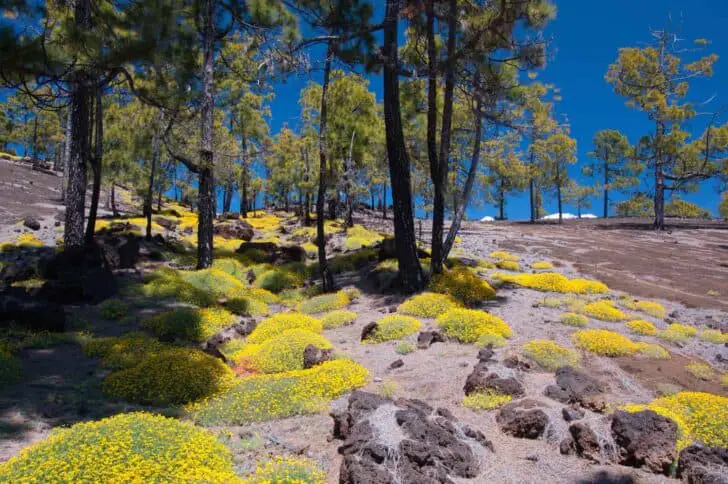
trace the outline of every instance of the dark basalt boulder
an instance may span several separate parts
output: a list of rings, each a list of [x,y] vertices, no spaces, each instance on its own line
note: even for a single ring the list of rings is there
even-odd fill
[[[440,342],[446,342],[447,338],[439,331],[423,331],[418,334],[417,343],[417,347],[420,349],[426,349],[430,347],[433,343]]]
[[[728,448],[710,447],[705,447],[694,444],[682,450],[679,456],[677,470],[677,476],[689,484],[728,484]]]
[[[117,284],[108,262],[101,247],[95,243],[89,246],[71,247],[53,256],[40,265],[40,277],[47,280],[38,293],[38,297],[59,304],[71,304],[86,303],[95,304],[113,295],[117,289]]]
[[[602,398],[602,394],[606,388],[601,382],[590,376],[582,372],[571,367],[562,367],[557,370],[555,374],[556,378],[556,384],[548,386],[543,394],[550,398],[566,404],[577,404],[595,411],[602,411],[604,408],[604,402]]]
[[[675,422],[650,410],[645,410],[638,412],[616,411],[613,416],[611,428],[617,451],[620,464],[639,468],[644,467],[655,473],[669,475],[671,466],[677,457],[676,449],[678,428]]]
[[[333,349],[321,349],[315,346],[316,345],[308,344],[304,350],[304,361],[303,363],[304,369],[308,369],[320,364],[331,359],[333,353]]]
[[[549,422],[547,414],[540,407],[544,406],[538,401],[527,399],[518,401],[512,402],[501,408],[496,416],[496,420],[502,432],[514,437],[532,439],[536,439],[542,436]]]
[[[35,217],[31,216],[26,216],[23,221],[23,225],[28,228],[35,231],[39,230],[41,228],[41,224],[40,223]]]
[[[575,454],[583,458],[596,462],[601,462],[601,447],[597,436],[594,432],[588,425],[581,423],[577,423],[569,426],[569,436],[562,441],[560,445],[560,450],[562,454]]]
[[[215,224],[213,233],[227,239],[233,239],[249,241],[253,238],[254,234],[253,227],[246,221],[238,219]]]

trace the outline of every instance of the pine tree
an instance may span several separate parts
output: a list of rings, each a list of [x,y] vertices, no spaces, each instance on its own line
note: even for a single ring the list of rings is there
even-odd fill
[[[588,176],[597,176],[601,182],[603,193],[603,217],[607,218],[609,214],[609,190],[624,191],[638,185],[642,166],[634,160],[633,151],[626,137],[617,130],[605,129],[596,133],[593,140],[594,150],[588,155],[597,161],[584,167],[584,173]]]

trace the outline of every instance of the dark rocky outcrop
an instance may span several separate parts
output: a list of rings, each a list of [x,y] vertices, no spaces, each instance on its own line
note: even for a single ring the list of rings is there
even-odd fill
[[[423,331],[418,334],[417,343],[417,347],[420,349],[426,349],[430,347],[433,343],[440,342],[446,342],[447,338],[439,331]]]
[[[584,411],[578,408],[570,407],[564,407],[562,410],[562,415],[565,421],[568,422],[579,420],[584,417]]]
[[[26,292],[20,288],[7,288],[0,293],[0,326],[5,326],[11,323],[15,325],[34,331],[64,332],[65,328],[65,313],[62,307],[56,304],[46,301]]]
[[[601,449],[597,435],[594,432],[588,425],[581,423],[574,423],[569,428],[569,436],[562,441],[560,445],[560,450],[562,454],[575,454],[583,458],[596,462],[601,462]]]
[[[308,369],[331,359],[333,352],[333,348],[325,349],[321,349],[315,346],[316,345],[308,344],[304,350],[304,359],[303,363],[304,369]]]
[[[560,402],[570,404],[577,404],[595,411],[603,411],[605,406],[602,394],[605,390],[605,386],[599,381],[590,376],[571,367],[561,367],[556,372],[556,384],[548,386],[545,391],[544,395]]]
[[[471,374],[467,377],[464,389],[465,394],[468,395],[479,391],[490,390],[498,393],[515,397],[523,396],[525,393],[523,386],[519,381],[512,377],[503,378],[494,373],[487,373],[488,369],[481,362],[476,366]]]
[[[23,220],[23,225],[28,228],[35,231],[39,230],[41,228],[41,224],[40,223],[35,217],[31,216],[26,216]]]
[[[728,484],[728,448],[710,447],[705,447],[697,445],[691,445],[681,451],[678,459],[677,476],[689,484]]]
[[[377,327],[378,327],[376,322],[371,322],[369,323],[363,327],[361,334],[361,341],[365,341],[367,339],[376,331]]]
[[[249,335],[254,330],[257,325],[257,321],[253,318],[248,318],[224,329],[213,336],[203,343],[201,344],[201,348],[205,351],[221,359],[226,360],[226,358],[219,352],[218,348],[225,343],[231,340],[236,339],[243,338]]]
[[[158,216],[153,219],[157,224],[170,231],[175,231],[179,223],[175,220],[170,218]]]
[[[669,474],[671,465],[677,458],[676,446],[677,442],[677,424],[673,421],[650,410],[644,410],[639,412],[616,411],[613,415],[611,430],[617,449],[618,459],[621,464],[636,467],[645,467],[651,471],[657,473]]]
[[[38,293],[38,297],[58,304],[97,303],[113,295],[117,289],[117,284],[103,251],[99,245],[94,244],[89,246],[75,247],[69,248],[53,256],[40,265],[40,276],[47,281]]]
[[[512,402],[501,408],[496,416],[496,420],[502,432],[518,438],[536,439],[542,436],[549,422],[548,416],[540,407],[544,406],[542,403],[531,399],[524,399],[518,401]]]
[[[134,267],[139,259],[140,249],[140,243],[139,238],[135,235],[116,236],[112,235],[98,235],[95,242],[100,246],[106,260],[110,268],[115,269],[125,269]]]
[[[227,239],[233,239],[249,241],[253,238],[254,234],[253,227],[247,222],[243,220],[238,219],[226,221],[228,222],[214,224],[214,234]]]
[[[478,459],[471,446],[476,445],[493,447],[482,432],[464,427],[448,412],[438,412],[422,401],[401,399],[395,402],[364,392],[354,392],[350,398],[347,410],[334,415],[334,437],[345,440],[338,450],[343,457],[339,482],[344,483],[449,483],[451,477],[473,478],[480,472]],[[387,431],[388,437],[381,437],[382,429],[387,429],[399,426],[397,431]]]

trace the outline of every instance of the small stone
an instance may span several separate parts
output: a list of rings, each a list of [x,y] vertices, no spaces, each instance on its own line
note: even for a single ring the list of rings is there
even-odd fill
[[[565,421],[568,422],[578,420],[584,417],[584,412],[578,408],[568,407],[564,407],[562,410],[562,414]]]
[[[459,366],[464,368],[469,366],[470,365],[466,362],[461,362],[460,361]]]
[[[398,359],[391,363],[389,366],[390,369],[396,369],[401,367],[404,366],[404,363],[402,359]]]
[[[376,383],[379,383],[383,381],[384,380],[380,377],[376,377],[372,380]]]
[[[539,456],[535,454],[533,454],[526,456],[525,459],[534,462],[538,462],[539,460]]]

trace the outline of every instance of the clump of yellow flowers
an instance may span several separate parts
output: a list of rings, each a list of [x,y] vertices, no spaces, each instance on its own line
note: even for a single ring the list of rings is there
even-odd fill
[[[155,333],[158,337],[167,338],[176,338],[199,342],[205,341],[221,330],[235,323],[235,316],[224,308],[214,307],[201,309],[193,308],[179,308],[161,313],[142,321],[142,325]]]
[[[516,272],[521,271],[521,267],[519,263],[514,261],[506,260],[500,260],[496,262],[496,267],[500,269],[512,271]]]
[[[492,390],[484,390],[464,396],[462,405],[467,408],[478,411],[485,411],[497,408],[511,401],[512,397],[509,395],[499,393]]]
[[[576,367],[579,362],[579,354],[572,350],[563,347],[550,340],[534,340],[523,344],[523,352],[524,356],[532,360],[544,369],[552,371],[565,366],[569,366]]]
[[[279,313],[265,319],[259,323],[250,335],[246,339],[247,343],[259,344],[282,333],[282,332],[293,329],[304,329],[313,333],[320,334],[323,330],[323,326],[320,320],[304,314],[292,312],[293,313]]]
[[[305,370],[296,370],[282,373],[254,376],[242,379],[230,390],[186,407],[190,416],[197,422],[207,426],[226,425],[235,425],[321,411],[329,400],[349,391],[365,385],[369,379],[369,373],[366,368],[353,361],[344,359],[335,359]]]
[[[351,324],[356,320],[357,316],[356,312],[345,310],[335,310],[325,314],[321,319],[324,329],[332,329]]]
[[[5,482],[204,482],[221,483],[240,482],[234,471],[230,451],[211,434],[188,423],[161,416],[138,412],[118,415],[97,421],[77,424],[69,428],[54,431],[48,438],[24,449],[19,455],[0,465],[0,481]]]
[[[541,291],[550,292],[584,294],[600,294],[607,293],[609,290],[607,286],[601,282],[584,279],[569,279],[565,276],[559,273],[551,272],[531,274],[512,274],[494,273],[491,277],[506,282]]]
[[[342,290],[331,294],[323,294],[309,299],[302,302],[297,305],[297,310],[306,314],[316,314],[338,309],[342,309],[352,302],[347,292]]]
[[[554,267],[553,263],[545,261],[540,261],[532,264],[532,269],[537,270],[546,270],[551,269]]]
[[[637,300],[627,297],[621,300],[622,304],[629,309],[642,312],[657,318],[664,318],[667,313],[666,309],[659,303],[651,301]]]
[[[244,480],[245,484],[264,484],[279,483],[312,484],[324,484],[326,477],[325,473],[319,469],[315,462],[309,459],[298,457],[284,457],[278,456],[257,467],[254,473]]]
[[[587,325],[589,321],[587,317],[581,314],[576,313],[572,312],[568,312],[560,315],[560,322],[565,325],[579,327],[583,327]]]
[[[381,234],[371,231],[360,225],[355,225],[346,230],[347,236],[344,242],[344,245],[347,250],[358,250],[365,247],[369,247],[375,245],[383,240],[384,238]]]
[[[517,262],[521,258],[517,255],[512,254],[506,251],[494,251],[489,254],[490,257],[495,259],[507,261],[512,261]]]
[[[409,316],[392,314],[384,317],[377,321],[375,330],[363,341],[366,343],[381,343],[387,341],[399,339],[414,333],[418,331],[422,326],[420,321],[413,317]]]
[[[689,340],[697,334],[697,330],[696,328],[678,323],[672,323],[664,330],[657,333],[657,337],[669,341],[679,343],[685,342]]]
[[[446,335],[463,343],[472,343],[478,341],[482,336],[491,334],[505,338],[510,338],[512,334],[512,330],[508,324],[500,318],[484,311],[457,308],[449,311],[443,314],[436,319],[438,326],[443,329]]]
[[[446,294],[441,294],[429,292],[424,293],[413,296],[402,303],[397,310],[400,313],[411,316],[429,318],[435,318],[447,311],[462,306],[459,302],[451,296]]]
[[[638,350],[638,346],[627,337],[619,333],[601,329],[583,329],[575,332],[572,336],[573,341],[577,347],[584,349],[596,354],[606,356],[623,356],[633,354]]]
[[[495,290],[485,281],[480,278],[466,267],[459,266],[439,274],[435,275],[430,282],[430,289],[435,292],[450,295],[468,305],[472,305],[477,303],[496,298]]]
[[[634,333],[641,335],[657,335],[658,329],[651,322],[643,320],[634,320],[626,323],[625,322],[625,326]]]
[[[327,339],[320,335],[304,329],[297,328],[285,331],[259,344],[247,344],[232,354],[231,359],[237,363],[242,364],[247,368],[264,373],[276,373],[304,368],[304,350],[309,344],[321,349],[331,349],[332,345]]]
[[[603,299],[587,304],[584,308],[585,313],[592,318],[604,321],[613,321],[611,322],[621,321],[627,319],[627,315],[616,307],[612,301],[607,299]]]

